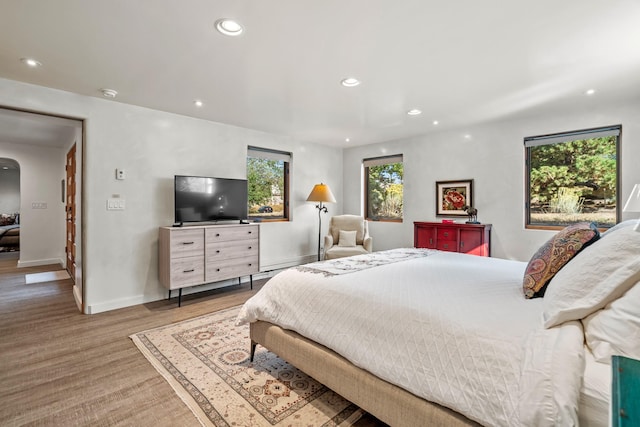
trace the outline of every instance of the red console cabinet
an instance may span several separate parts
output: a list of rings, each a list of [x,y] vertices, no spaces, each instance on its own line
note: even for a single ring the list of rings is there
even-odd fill
[[[414,247],[419,248],[427,248],[464,253],[481,256],[490,256],[490,246],[491,224],[470,224],[427,222],[414,222]]]

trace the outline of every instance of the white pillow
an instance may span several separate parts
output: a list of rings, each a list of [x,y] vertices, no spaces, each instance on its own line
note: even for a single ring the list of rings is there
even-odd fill
[[[587,247],[579,253],[556,274],[549,284],[543,300],[545,327],[549,328],[570,320],[579,320],[600,309],[610,302],[620,297],[640,279],[640,232],[634,231],[632,227],[624,227],[613,231],[605,232],[606,236]]]
[[[357,231],[350,231],[340,230],[339,235],[338,246],[343,247],[355,247],[356,245],[356,235]]]
[[[611,303],[604,308],[583,319],[586,341],[597,361],[610,364],[612,355],[621,355],[640,360],[640,282],[638,282],[621,297]]]

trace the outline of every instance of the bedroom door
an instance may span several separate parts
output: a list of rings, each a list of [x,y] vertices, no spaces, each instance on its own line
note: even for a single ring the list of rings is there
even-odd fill
[[[76,169],[76,145],[74,144],[66,155],[66,202],[65,206],[66,214],[66,245],[65,249],[66,255],[66,268],[73,281],[75,282],[75,272],[76,228],[76,185],[75,181]]]

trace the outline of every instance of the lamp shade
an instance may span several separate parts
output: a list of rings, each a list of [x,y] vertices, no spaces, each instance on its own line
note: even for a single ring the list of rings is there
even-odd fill
[[[330,189],[328,185],[322,183],[316,184],[309,195],[307,199],[308,202],[321,202],[336,203],[336,200]]]
[[[631,193],[623,209],[624,212],[640,212],[640,184],[635,184]]]

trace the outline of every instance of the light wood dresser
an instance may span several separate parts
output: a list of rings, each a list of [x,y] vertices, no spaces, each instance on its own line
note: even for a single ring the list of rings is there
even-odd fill
[[[169,299],[172,290],[179,289],[178,305],[181,305],[182,288],[211,283],[248,275],[253,286],[252,275],[260,271],[259,262],[259,224],[233,224],[231,225],[216,225],[177,227],[160,227],[159,232],[159,280],[169,291]]]

